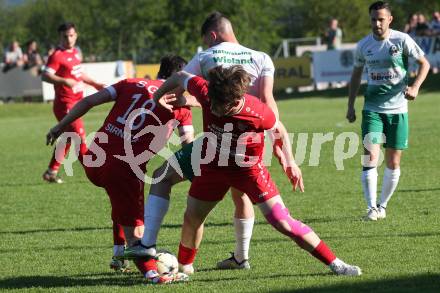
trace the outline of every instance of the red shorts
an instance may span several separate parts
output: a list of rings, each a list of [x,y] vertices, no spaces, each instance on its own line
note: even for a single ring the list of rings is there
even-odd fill
[[[61,102],[56,99],[54,102],[53,106],[53,110],[54,114],[58,121],[61,121],[74,106],[76,102],[69,103],[65,103]],[[78,118],[78,119],[71,123],[66,129],[67,132],[74,132],[78,134],[83,141],[85,141],[85,131],[83,122],[81,118]]]
[[[117,223],[126,226],[142,226],[144,217],[144,181],[138,179],[126,163],[115,159],[107,158],[103,166],[99,167],[88,167],[83,165],[87,176],[92,183],[105,189],[110,199],[112,210],[112,220]]]
[[[189,193],[190,196],[203,201],[221,201],[231,186],[247,194],[254,204],[263,202],[279,194],[279,192],[275,184],[272,180],[266,167],[258,164],[251,168],[229,169],[202,167],[201,174],[202,175],[194,177]]]

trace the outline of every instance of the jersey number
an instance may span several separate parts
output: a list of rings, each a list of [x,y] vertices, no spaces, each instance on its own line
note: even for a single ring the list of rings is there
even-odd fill
[[[126,121],[128,117],[135,105],[139,100],[142,96],[142,94],[134,94],[132,97],[133,101],[123,116],[119,116],[116,121],[122,124],[125,125]],[[143,112],[143,113],[139,115],[141,117],[139,121],[137,123],[133,123],[131,130],[136,130],[140,128],[143,124],[145,122],[146,116],[148,113]],[[143,103],[141,107],[142,108],[147,110],[152,111],[155,109],[156,105],[154,101],[155,100],[149,99]]]

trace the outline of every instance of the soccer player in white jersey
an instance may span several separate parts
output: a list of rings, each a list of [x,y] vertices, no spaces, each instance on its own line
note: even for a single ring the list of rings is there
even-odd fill
[[[375,220],[385,218],[387,205],[398,184],[400,173],[400,163],[402,151],[408,147],[408,100],[416,99],[420,87],[427,75],[430,66],[421,49],[410,36],[404,33],[389,28],[393,18],[389,4],[378,0],[369,7],[372,32],[358,43],[355,55],[355,62],[350,83],[348,108],[346,117],[350,123],[356,120],[354,104],[359,88],[364,67],[366,67],[368,76],[368,83],[365,95],[365,101],[362,113],[362,133],[364,144],[365,154],[361,179],[364,194],[368,207],[366,220]],[[380,201],[377,203],[377,171],[380,148],[380,144],[384,145],[386,166],[384,172],[382,189]],[[409,57],[415,58],[419,65],[418,73],[412,85],[408,87],[408,61]]]
[[[247,71],[251,78],[249,93],[257,97],[271,108],[278,119],[278,109],[273,96],[274,68],[273,62],[267,54],[250,49],[240,45],[236,38],[230,21],[222,14],[217,11],[208,16],[201,28],[201,33],[204,43],[210,48],[195,55],[184,70],[192,74],[206,77],[209,70],[220,65],[225,66],[240,65]],[[192,143],[176,153],[175,157],[183,173],[183,177],[165,162],[161,167],[154,172],[153,177],[163,176],[163,180],[150,186],[150,192],[145,209],[145,232],[140,245],[131,249],[126,250],[125,257],[132,258],[147,255],[154,255],[158,232],[162,221],[168,209],[171,187],[175,184],[187,179],[192,180],[194,174],[191,163]],[[236,239],[236,245],[235,250],[231,257],[216,264],[221,269],[247,269],[251,267],[248,261],[248,254],[254,221],[254,212],[252,203],[248,197],[237,189],[232,188],[232,197],[236,207],[234,215],[234,224]],[[294,160],[290,146],[284,145],[281,138],[287,138],[288,134],[283,124],[279,122],[276,132],[276,137],[272,137],[274,144],[274,152],[293,186],[294,191],[298,188],[303,192],[304,188],[301,171]],[[202,234],[203,230],[198,232]]]

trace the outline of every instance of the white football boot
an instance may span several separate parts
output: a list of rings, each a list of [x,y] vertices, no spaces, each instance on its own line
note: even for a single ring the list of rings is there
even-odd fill
[[[377,218],[380,219],[385,219],[386,217],[386,208],[382,206],[379,206],[378,209],[378,214]]]
[[[178,268],[179,272],[183,273],[187,275],[191,275],[194,274],[194,268],[192,264],[190,264],[184,265],[179,263]]]
[[[373,207],[374,208],[370,208],[367,210],[367,214],[366,214],[363,219],[366,221],[377,221],[378,217],[378,213],[377,209]]]
[[[329,266],[332,271],[336,274],[338,275],[353,276],[359,276],[362,274],[361,269],[357,266],[350,265],[337,258],[329,265]]]

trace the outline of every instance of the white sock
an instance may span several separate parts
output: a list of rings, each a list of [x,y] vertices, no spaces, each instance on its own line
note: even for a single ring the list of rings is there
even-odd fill
[[[169,200],[163,198],[153,194],[149,194],[147,201],[145,204],[144,219],[145,230],[141,241],[143,245],[148,246],[155,245],[157,241],[157,238],[160,227],[169,207]]]
[[[253,216],[252,218],[242,219],[238,218],[234,218],[234,225],[236,237],[236,245],[234,255],[235,259],[240,262],[249,258],[248,254],[249,252],[250,241],[252,236],[252,232],[255,218]]]
[[[48,173],[51,175],[56,175],[58,172],[59,171],[54,169],[48,168],[47,170],[47,174]]]
[[[364,195],[365,198],[368,206],[368,208],[376,208],[377,190],[377,176],[378,178],[377,168],[373,168],[368,170],[362,171],[362,174],[361,178]]]
[[[346,264],[341,260],[338,258],[337,258],[329,265],[332,266],[341,266]]]
[[[385,168],[384,173],[382,190],[381,195],[381,200],[380,205],[386,208],[388,202],[391,198],[398,184],[400,175],[400,169],[401,168],[392,170],[394,169]]]
[[[182,272],[186,274],[193,274],[194,272],[194,270],[193,263],[184,265],[179,263],[179,272]]]
[[[122,256],[124,254],[125,246],[126,245],[114,245],[113,250],[113,255],[116,256]]]

